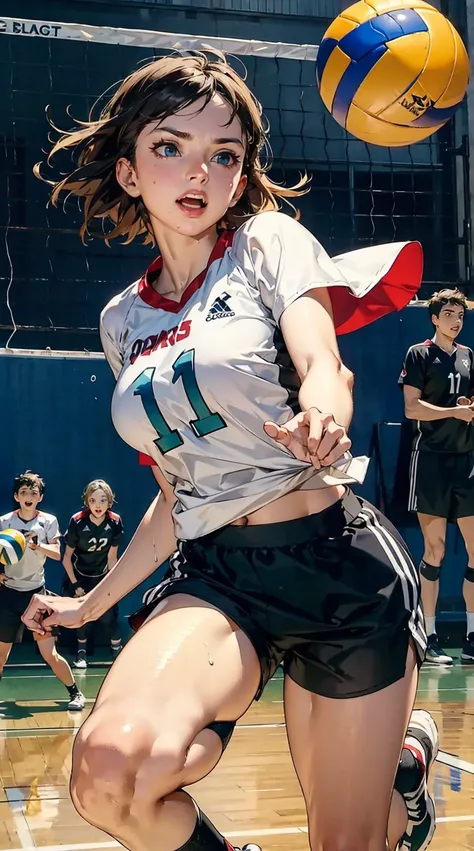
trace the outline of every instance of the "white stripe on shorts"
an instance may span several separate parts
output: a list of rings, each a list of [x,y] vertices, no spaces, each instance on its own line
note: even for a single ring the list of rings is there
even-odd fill
[[[367,528],[374,536],[384,551],[390,563],[400,578],[403,592],[406,610],[410,613],[409,628],[414,639],[418,644],[423,658],[426,649],[427,639],[424,627],[424,618],[421,605],[421,599],[416,568],[408,550],[381,524],[373,510],[364,504],[360,513],[368,523]]]
[[[420,431],[415,444],[412,451],[409,470],[409,485],[408,508],[409,511],[417,511],[417,497],[416,492],[417,474],[419,455],[419,444],[422,436]],[[418,422],[418,429],[420,430],[420,423]]]

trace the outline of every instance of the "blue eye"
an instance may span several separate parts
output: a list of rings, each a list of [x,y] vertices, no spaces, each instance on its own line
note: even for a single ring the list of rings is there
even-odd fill
[[[237,162],[237,157],[232,153],[228,151],[223,151],[215,154],[215,161],[224,166],[230,166]]]
[[[179,155],[179,151],[177,147],[174,143],[170,142],[165,142],[161,140],[161,141],[154,143],[151,147],[152,152],[156,155],[163,158],[173,158]]]
[[[163,151],[163,156],[168,157],[175,157],[178,153],[177,147],[173,144],[172,143],[168,143],[161,146]]]

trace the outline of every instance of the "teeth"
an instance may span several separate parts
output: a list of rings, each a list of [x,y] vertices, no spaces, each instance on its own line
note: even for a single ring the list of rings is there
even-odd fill
[[[186,204],[187,199],[188,200],[195,200],[199,201],[202,205],[205,205],[205,202],[203,196],[199,194],[190,193],[185,196],[180,199],[179,198],[179,203]]]

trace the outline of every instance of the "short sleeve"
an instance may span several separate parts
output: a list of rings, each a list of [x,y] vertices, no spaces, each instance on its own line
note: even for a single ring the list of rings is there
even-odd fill
[[[371,246],[345,253],[331,259],[316,238],[303,226],[285,214],[277,212],[265,212],[252,217],[236,232],[230,254],[242,271],[249,286],[258,291],[263,302],[278,323],[284,310],[296,299],[315,288],[327,288],[331,299],[335,330],[340,335],[357,330],[392,312],[403,309],[416,294],[421,282],[423,266],[423,252],[420,244],[416,242]]]
[[[420,350],[414,348],[410,348],[406,356],[402,371],[401,372],[398,381],[399,387],[408,386],[414,387],[422,391],[425,383],[425,378],[424,359]]]
[[[123,357],[118,345],[115,341],[110,324],[110,315],[109,308],[105,308],[101,315],[99,329],[101,343],[106,359],[114,374],[117,379],[123,365]]]
[[[472,349],[468,349],[469,353],[470,367],[470,375],[469,392],[468,394],[471,399],[474,395],[474,353]]]
[[[111,541],[111,546],[114,547],[119,546],[122,540],[124,532],[123,527],[123,523],[120,517],[116,522],[117,527],[114,536]]]
[[[56,517],[52,516],[48,522],[47,533],[47,542],[50,543],[54,541],[60,537],[60,533],[58,521]]]
[[[76,521],[71,517],[65,536],[65,544],[75,550],[79,542],[79,537],[77,525]]]
[[[243,270],[250,285],[259,291],[264,304],[272,312],[274,319],[278,323],[284,310],[293,302],[307,292],[315,288],[336,285],[346,286],[347,282],[339,275],[338,270],[316,238],[302,225],[285,214],[277,212],[268,212],[257,215],[251,219],[237,231],[232,247],[232,255]]]

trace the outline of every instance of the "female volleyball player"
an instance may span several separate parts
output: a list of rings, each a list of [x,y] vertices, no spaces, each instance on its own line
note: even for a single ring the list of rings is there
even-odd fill
[[[142,233],[161,253],[141,279],[112,300],[102,314],[101,331],[105,353],[117,379],[112,405],[115,427],[126,441],[152,458],[162,488],[115,568],[89,593],[77,600],[36,597],[25,614],[25,624],[41,633],[58,624],[75,628],[96,618],[131,591],[179,546],[187,562],[185,575],[167,583],[161,599],[150,603],[142,626],[115,663],[75,743],[71,793],[79,813],[134,851],[201,851],[226,848],[225,841],[182,788],[207,774],[218,761],[227,738],[215,722],[232,722],[244,713],[282,659],[285,667],[285,714],[291,753],[306,802],[312,851],[381,851],[386,848],[425,849],[434,830],[433,806],[426,790],[426,773],[436,753],[436,731],[427,713],[414,715],[402,750],[426,642],[419,603],[418,576],[403,540],[381,514],[347,489],[359,462],[347,458],[352,410],[352,375],[341,363],[335,330],[351,330],[408,301],[420,282],[419,246],[386,246],[331,261],[315,238],[292,218],[276,211],[279,198],[295,196],[304,184],[288,190],[270,181],[258,159],[265,139],[260,107],[243,81],[222,58],[195,54],[160,59],[132,74],[121,85],[99,118],[62,137],[53,150],[73,149],[79,158],[73,172],[53,185],[54,202],[63,191],[84,198],[84,232],[100,217],[102,236],[134,238]]]
[[[109,484],[100,478],[88,484],[83,493],[84,509],[71,516],[65,538],[66,547],[63,559],[63,564],[69,581],[65,585],[64,591],[78,597],[83,596],[97,586],[106,574],[117,563],[118,549],[123,536],[123,524],[120,516],[111,510],[116,498]],[[99,620],[107,632],[113,658],[117,656],[122,648],[121,637],[118,622],[118,605],[114,604]],[[79,669],[87,669],[87,646],[88,626],[83,624],[77,631],[78,649],[74,666]]]

